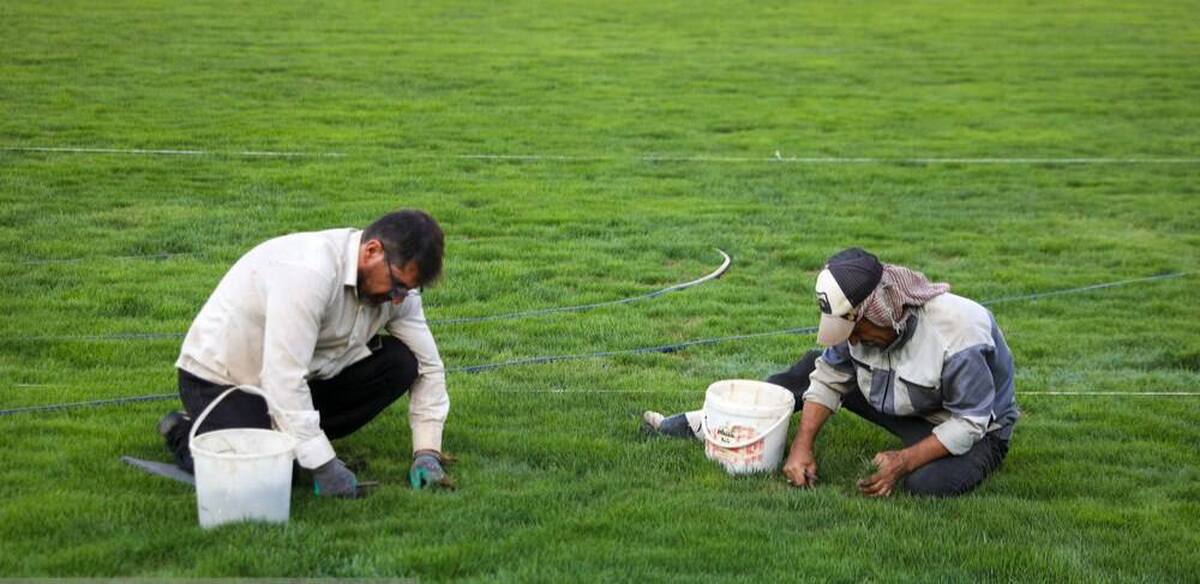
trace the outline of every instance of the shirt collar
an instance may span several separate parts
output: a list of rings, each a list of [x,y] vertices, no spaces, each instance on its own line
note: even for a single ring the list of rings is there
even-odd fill
[[[358,264],[359,250],[361,245],[362,231],[354,229],[348,239],[345,254],[345,265],[343,269],[343,281],[344,285],[356,289],[358,281]]]
[[[883,350],[888,352],[898,350],[906,344],[912,337],[916,328],[918,318],[915,310],[911,310],[906,320],[905,330],[897,336],[897,338],[887,347]]]

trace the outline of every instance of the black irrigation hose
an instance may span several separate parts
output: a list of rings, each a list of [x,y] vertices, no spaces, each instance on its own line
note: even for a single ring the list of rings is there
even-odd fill
[[[541,364],[625,355],[661,353],[673,353],[690,347],[715,344],[723,342],[790,334],[810,334],[816,331],[816,327],[800,327],[757,333],[697,339],[666,345],[568,355],[552,355],[517,359],[493,363],[449,368],[446,372],[476,373],[511,366]],[[1146,283],[1187,276],[1193,272],[1178,272],[1142,278],[1132,279],[1040,293],[1002,297],[982,302],[987,305],[1073,294],[1137,283]],[[175,393],[130,397],[0,410],[0,417],[14,414],[53,411],[148,401],[154,401],[175,398]]]
[[[43,412],[74,409],[86,407],[95,407],[130,403],[165,400],[179,397],[175,392],[166,394],[155,394],[140,396],[109,399],[38,406],[24,407],[4,410],[0,410],[0,417],[14,414]]]
[[[1186,276],[1195,272],[1176,272],[1141,278],[1131,279],[1068,289],[1023,295],[1017,295],[998,298],[981,303],[985,305],[991,305],[1014,301],[1037,300],[1037,299],[1104,289],[1135,283],[1146,283]]]
[[[719,248],[715,250],[724,258],[722,264],[712,272],[699,278],[635,296],[609,301],[580,305],[556,307],[484,316],[428,320],[430,325],[455,325],[527,318],[557,313],[581,312],[603,307],[621,305],[654,298],[673,292],[693,287],[719,278],[727,272],[732,262],[731,256]],[[0,342],[65,341],[101,341],[114,340],[121,341],[167,339],[181,339],[185,337],[185,333],[166,333],[141,332],[94,335],[63,335],[12,337],[0,337]]]

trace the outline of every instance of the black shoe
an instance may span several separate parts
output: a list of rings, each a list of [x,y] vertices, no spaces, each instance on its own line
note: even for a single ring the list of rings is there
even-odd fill
[[[181,423],[191,419],[182,411],[171,411],[162,417],[157,424],[157,430],[159,434],[165,438]]]
[[[641,430],[646,433],[668,437],[690,439],[697,439],[695,432],[689,425],[685,413],[676,414],[671,416],[665,416],[660,413],[652,411],[645,411],[642,418]]]
[[[156,429],[163,438],[165,448],[173,457],[177,466],[189,474],[194,472],[193,462],[188,449],[188,434],[191,428],[191,418],[182,411],[172,411],[163,416],[156,425]]]

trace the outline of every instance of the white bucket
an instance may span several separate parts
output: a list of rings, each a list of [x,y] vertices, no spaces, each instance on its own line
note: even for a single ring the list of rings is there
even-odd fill
[[[704,404],[704,435],[706,456],[722,465],[729,474],[734,475],[776,471],[783,457],[788,426],[795,402],[794,395],[785,388],[765,382],[746,380],[725,380],[713,383],[708,387]]]
[[[207,406],[194,422],[190,436],[190,450],[193,457],[200,527],[209,528],[227,523],[243,521],[287,522],[290,510],[291,480],[296,442],[289,434],[271,430],[246,428],[218,430],[197,436],[196,432],[212,409],[233,391],[241,390],[261,396],[268,402],[269,412],[279,412],[272,399],[259,389],[247,386],[240,386],[228,389]]]

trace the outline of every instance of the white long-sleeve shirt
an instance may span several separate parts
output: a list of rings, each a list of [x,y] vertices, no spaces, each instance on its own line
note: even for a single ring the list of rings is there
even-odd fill
[[[350,228],[286,235],[262,243],[240,258],[222,279],[193,322],[175,366],[208,381],[224,385],[250,385],[262,388],[281,408],[284,419],[280,427],[300,441],[296,453],[301,467],[316,468],[336,456],[320,425],[319,413],[314,409],[308,379],[330,379],[350,365],[372,354],[366,344],[383,328],[407,346],[418,360],[418,378],[410,389],[409,419],[414,450],[431,449],[440,451],[443,427],[449,408],[444,369],[418,294],[410,294],[400,305],[363,303],[357,295],[357,264],[362,231]]]

